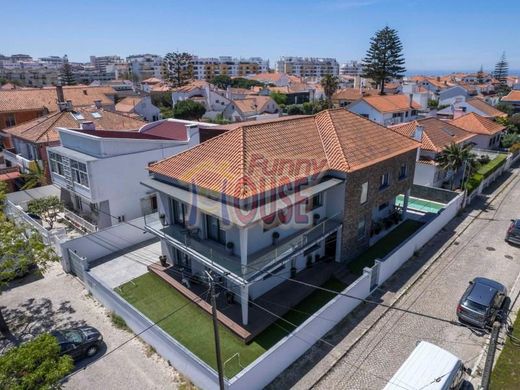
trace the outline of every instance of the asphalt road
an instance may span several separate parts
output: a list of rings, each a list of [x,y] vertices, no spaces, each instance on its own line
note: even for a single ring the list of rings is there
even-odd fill
[[[397,306],[445,319],[456,320],[456,306],[467,285],[468,281],[477,276],[482,276],[498,280],[507,286],[510,292],[515,285],[514,293],[518,292],[518,278],[520,271],[520,248],[511,246],[503,240],[511,218],[520,216],[520,183],[519,170],[515,169],[512,177],[488,195],[489,204],[479,203],[481,207],[476,209],[467,215],[463,232],[430,267],[416,284],[412,286],[400,300]],[[484,346],[489,336],[480,334],[471,329],[390,309],[375,325],[331,370],[322,377],[314,387],[321,389],[341,388],[348,389],[379,389],[383,387],[413,350],[418,340],[426,340],[436,344],[460,357],[472,369],[478,362]],[[477,368],[474,374],[478,377],[481,368]]]

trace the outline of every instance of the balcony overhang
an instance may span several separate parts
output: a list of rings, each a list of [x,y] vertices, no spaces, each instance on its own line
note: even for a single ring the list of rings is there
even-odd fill
[[[150,178],[141,181],[141,184],[156,191],[163,193],[184,203],[195,206],[204,213],[215,216],[220,219],[228,221],[240,227],[244,227],[253,224],[260,220],[265,216],[260,213],[255,213],[249,218],[239,218],[239,216],[250,213],[249,211],[240,209],[232,205],[226,204],[199,194]],[[341,185],[345,181],[335,178],[330,178],[318,184],[299,191],[297,196],[292,194],[283,199],[278,199],[265,205],[264,208],[272,213],[277,212],[297,203],[336,186]]]

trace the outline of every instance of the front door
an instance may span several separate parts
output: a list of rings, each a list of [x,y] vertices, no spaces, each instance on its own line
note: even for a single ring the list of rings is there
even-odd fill
[[[220,243],[224,245],[226,242],[226,232],[222,228],[220,224],[220,220],[217,218],[206,214],[206,219],[207,237],[212,240],[216,242]]]

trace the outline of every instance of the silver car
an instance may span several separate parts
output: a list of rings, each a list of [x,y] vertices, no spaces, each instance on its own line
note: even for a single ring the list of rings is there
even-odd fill
[[[457,315],[460,321],[466,323],[482,328],[485,328],[492,325],[495,320],[499,319],[500,310],[502,309],[507,293],[506,287],[500,283],[493,280],[481,277],[478,277],[471,281],[468,287],[459,302],[457,309]]]
[[[514,220],[515,219],[511,220],[511,224],[508,229],[506,235],[506,241],[507,241],[514,244],[520,245],[520,219]]]

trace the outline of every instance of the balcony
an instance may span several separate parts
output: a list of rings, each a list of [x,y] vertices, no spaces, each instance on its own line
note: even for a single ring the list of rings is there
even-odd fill
[[[98,230],[96,225],[88,221],[71,210],[65,209],[64,212],[64,218],[71,222],[73,225],[82,230],[88,233],[92,233]]]
[[[21,172],[26,173],[28,172],[31,166],[31,165],[34,161],[26,158],[20,155],[8,150],[4,150],[3,152],[5,161],[10,161],[10,162],[13,166],[17,166],[20,167]],[[42,165],[42,161],[37,161],[41,168]]]
[[[240,283],[252,280],[291,258],[302,253],[306,249],[323,240],[342,226],[339,215],[327,219],[309,229],[305,229],[279,241],[277,245],[269,246],[248,256],[248,262],[246,266],[242,266],[240,257],[230,253],[221,245],[211,240],[202,239],[198,232],[177,225],[163,226],[157,213],[145,216],[145,228],[151,232],[166,240],[174,246],[213,269],[223,274],[233,274],[236,281]]]

